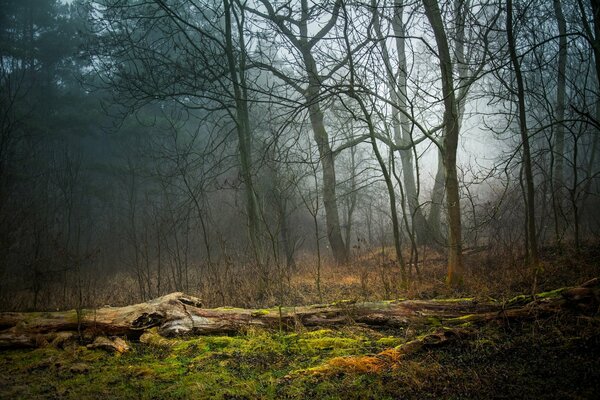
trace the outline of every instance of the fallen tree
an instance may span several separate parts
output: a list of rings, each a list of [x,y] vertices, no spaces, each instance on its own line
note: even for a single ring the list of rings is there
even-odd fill
[[[76,338],[93,342],[89,346],[99,346],[95,338],[110,336],[123,336],[135,341],[144,333],[151,329],[166,337],[185,335],[194,335],[238,333],[249,327],[289,330],[301,327],[336,327],[351,324],[356,324],[374,328],[399,328],[413,326],[432,325],[455,326],[493,321],[533,318],[566,310],[578,312],[597,313],[600,302],[600,279],[596,278],[576,287],[564,288],[531,296],[519,296],[507,302],[488,301],[484,302],[474,299],[400,300],[377,302],[341,301],[333,304],[265,309],[216,308],[204,309],[200,299],[179,292],[166,295],[148,302],[124,307],[104,307],[98,309],[24,313],[10,312],[0,313],[0,348],[19,347],[34,347],[50,343],[58,344]],[[116,352],[123,347],[115,345]]]

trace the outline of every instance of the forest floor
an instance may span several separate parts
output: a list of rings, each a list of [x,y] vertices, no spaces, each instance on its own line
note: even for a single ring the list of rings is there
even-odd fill
[[[596,399],[600,392],[600,317],[576,317],[567,313],[517,324],[488,324],[477,329],[476,335],[443,345],[423,349],[403,357],[384,359],[385,350],[398,346],[427,332],[408,329],[401,331],[375,331],[352,326],[337,330],[321,330],[287,333],[252,330],[238,336],[206,336],[182,339],[170,339],[164,343],[153,345],[132,343],[132,350],[124,354],[113,354],[76,345],[62,349],[47,347],[31,350],[13,350],[0,352],[0,399],[97,399],[342,399],[491,399]],[[429,327],[429,332],[441,327]]]
[[[90,349],[76,342],[61,346],[44,346],[36,349],[0,350],[0,399],[329,399],[600,399],[600,313],[596,311],[581,313],[566,309],[551,315],[532,315],[521,320],[496,319],[482,323],[447,326],[434,318],[423,324],[398,328],[382,327],[376,328],[350,324],[337,329],[298,328],[290,332],[249,328],[238,334],[227,336],[202,336],[162,339],[144,343],[129,341],[131,350],[122,354]],[[509,296],[528,292],[529,278],[525,273],[518,280],[509,268],[484,281],[483,275],[472,274],[462,292],[443,292],[443,286],[434,286],[416,293],[415,297],[455,297],[466,294],[508,302]],[[585,258],[547,255],[546,269],[541,273],[540,286],[544,291],[581,283],[589,278],[600,275],[597,250],[590,248]],[[451,340],[428,343],[429,338],[447,335]],[[419,341],[427,345],[408,350],[412,344]],[[512,279],[508,287],[503,275]]]

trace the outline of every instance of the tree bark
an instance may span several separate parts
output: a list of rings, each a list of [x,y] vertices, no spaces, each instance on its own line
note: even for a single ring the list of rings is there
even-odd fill
[[[456,158],[460,126],[459,106],[456,98],[453,77],[453,65],[446,33],[437,0],[423,0],[426,15],[433,29],[438,50],[444,103],[444,118],[443,156],[445,176],[446,198],[446,205],[448,217],[448,260],[447,281],[449,285],[460,285],[462,281],[463,270],[462,253],[461,214],[458,178],[456,168]]]
[[[318,149],[322,168],[323,184],[323,201],[326,217],[327,235],[335,261],[339,264],[347,263],[348,257],[342,235],[339,219],[336,190],[336,182],[335,163],[334,156],[329,141],[329,137],[324,124],[324,118],[316,98],[318,94],[310,90],[306,100],[309,102],[309,113],[315,141]]]
[[[319,96],[321,89],[321,84],[316,63],[309,49],[307,47],[302,53],[308,77],[308,89],[305,97],[308,104],[308,111],[313,132],[313,136],[318,149],[323,171],[323,205],[325,209],[325,219],[327,226],[327,236],[336,263],[341,264],[345,264],[348,260],[348,256],[342,235],[342,231],[340,225],[340,220],[337,202],[336,188],[337,180],[335,174],[335,158],[329,142],[329,135],[325,127],[324,118],[319,102]]]
[[[443,244],[445,241],[441,231],[441,217],[445,191],[445,178],[444,157],[442,149],[437,149],[437,169],[433,184],[431,196],[431,204],[427,220],[429,243],[427,244]]]

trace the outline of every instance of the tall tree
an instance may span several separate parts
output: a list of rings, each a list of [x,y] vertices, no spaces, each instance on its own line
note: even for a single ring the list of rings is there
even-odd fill
[[[518,107],[517,118],[518,116],[519,131],[521,139],[523,168],[525,176],[526,198],[527,239],[529,262],[534,272],[533,293],[536,291],[537,279],[537,274],[539,266],[539,260],[537,244],[535,213],[535,192],[533,178],[529,133],[527,127],[527,117],[525,100],[525,90],[519,57],[516,48],[516,37],[514,32],[513,11],[513,0],[507,0],[506,5],[506,29],[507,41],[511,65],[514,72],[517,87],[516,96]]]
[[[419,242],[428,244],[437,231],[432,231],[423,213],[423,209],[419,201],[419,196],[415,179],[415,165],[413,161],[413,156],[415,140],[412,133],[416,130],[409,117],[411,114],[410,109],[411,105],[408,96],[408,64],[406,54],[406,38],[407,34],[404,21],[405,7],[403,0],[394,0],[393,7],[392,25],[398,65],[394,67],[380,20],[380,9],[377,5],[376,0],[372,0],[371,5],[373,12],[373,26],[381,48],[382,58],[385,65],[388,86],[390,93],[390,99],[394,106],[391,110],[394,135],[394,141],[399,148],[399,152],[402,168],[403,183],[409,209],[411,224]]]
[[[313,35],[309,26],[312,20],[323,15],[316,14],[323,11],[323,6],[316,4],[309,8],[308,0],[300,0],[300,9],[295,17],[292,13],[292,5],[284,4],[277,8],[269,0],[259,0],[265,11],[249,8],[249,11],[271,22],[293,47],[293,51],[298,51],[300,64],[306,85],[299,85],[295,79],[271,64],[265,63],[256,64],[273,72],[278,78],[282,79],[298,92],[304,98],[313,132],[313,138],[318,148],[322,170],[322,178],[323,202],[326,216],[327,234],[336,263],[344,263],[349,260],[340,225],[336,191],[336,179],[335,156],[330,143],[330,136],[325,123],[321,97],[324,90],[323,86],[327,76],[323,74],[319,67],[314,53],[317,46],[330,32],[336,24],[340,11],[342,0],[336,0],[329,12],[329,18]],[[335,66],[330,69],[336,72],[344,63],[343,59]]]
[[[462,249],[461,218],[460,200],[456,161],[460,125],[459,104],[457,99],[453,75],[454,69],[447,36],[437,0],[423,0],[425,14],[433,30],[438,52],[444,109],[443,157],[445,173],[446,207],[448,218],[448,261],[447,282],[451,285],[461,284],[463,272]]]
[[[567,31],[566,22],[562,8],[561,0],[553,0],[553,6],[558,27],[559,42],[557,91],[556,96],[556,116],[557,124],[555,130],[553,160],[554,158],[553,185],[553,205],[555,225],[555,234],[557,242],[560,242],[561,230],[560,222],[563,204],[565,137],[565,132],[564,125],[566,101],[566,78],[567,56]]]

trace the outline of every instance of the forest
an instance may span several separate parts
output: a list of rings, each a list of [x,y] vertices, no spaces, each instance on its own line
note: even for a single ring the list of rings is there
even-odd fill
[[[600,382],[600,0],[0,0],[0,398],[161,398],[252,399],[597,398]]]

